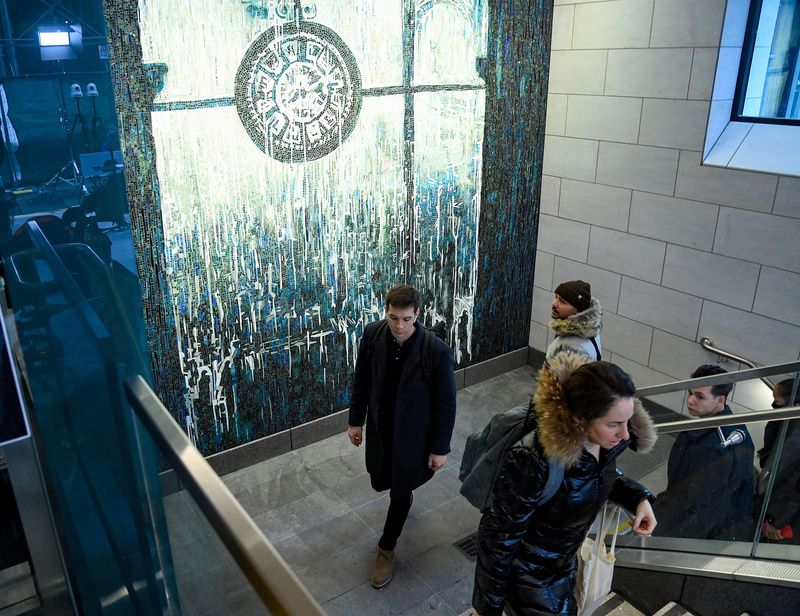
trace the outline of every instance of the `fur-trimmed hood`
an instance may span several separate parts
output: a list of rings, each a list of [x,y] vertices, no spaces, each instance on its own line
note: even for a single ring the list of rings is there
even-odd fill
[[[562,385],[574,371],[582,365],[591,362],[585,355],[569,352],[559,354],[548,361],[538,374],[538,385],[533,396],[534,405],[539,431],[539,440],[547,456],[558,460],[568,467],[575,465],[584,450],[585,437],[582,422],[569,411],[565,403]],[[634,413],[629,422],[629,431],[632,437],[627,446],[639,453],[646,453],[652,449],[657,437],[653,422],[638,399],[634,397]]]
[[[602,309],[599,302],[596,298],[592,298],[589,308],[563,319],[554,319],[550,321],[549,326],[552,331],[558,336],[567,335],[572,335],[584,338],[591,338],[596,336],[600,333],[602,314]]]

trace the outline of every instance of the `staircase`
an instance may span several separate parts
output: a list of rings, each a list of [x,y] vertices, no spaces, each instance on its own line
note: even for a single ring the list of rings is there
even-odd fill
[[[0,616],[31,616],[41,614],[40,605],[28,561],[9,567],[0,571]]]
[[[623,596],[615,592],[611,592],[604,603],[594,612],[593,616],[649,616],[629,603]],[[690,611],[675,602],[669,602],[651,616],[701,616]],[[745,612],[740,616],[748,616]]]

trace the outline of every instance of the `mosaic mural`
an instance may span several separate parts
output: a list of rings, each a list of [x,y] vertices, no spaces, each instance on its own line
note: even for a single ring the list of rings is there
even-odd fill
[[[502,74],[486,61],[490,22],[486,0],[193,0],[140,0],[136,3],[106,0],[121,126],[127,159],[150,170],[127,176],[140,269],[151,321],[151,343],[159,391],[197,446],[208,455],[346,408],[350,378],[363,326],[382,317],[384,292],[400,280],[416,285],[423,293],[424,320],[430,324],[444,320],[458,366],[474,362],[477,336],[492,333],[475,326],[476,298],[501,293],[493,282],[480,288],[479,278],[497,265],[497,256],[481,253],[484,219],[495,243],[499,209],[486,216],[481,199],[485,171],[487,86]],[[532,281],[522,281],[511,293],[519,299],[520,325],[500,335],[516,348],[525,345]],[[540,177],[496,178],[535,194]],[[497,251],[506,272],[519,257],[509,248]],[[526,242],[522,253],[532,272],[534,243]],[[130,74],[149,76],[141,87],[124,79]],[[535,228],[535,202],[525,206],[532,215],[523,229]],[[499,217],[523,222],[513,207]]]

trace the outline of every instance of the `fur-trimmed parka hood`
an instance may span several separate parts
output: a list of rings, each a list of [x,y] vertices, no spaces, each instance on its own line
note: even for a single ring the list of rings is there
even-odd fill
[[[569,316],[563,319],[555,319],[551,320],[549,326],[556,336],[572,335],[584,338],[592,338],[598,335],[601,327],[602,311],[601,305],[596,298],[592,298],[590,306],[585,310]]]
[[[533,401],[539,429],[539,440],[547,456],[558,460],[568,467],[573,466],[581,456],[586,439],[582,422],[569,411],[564,400],[563,385],[572,373],[590,360],[585,355],[569,352],[563,352],[550,359],[538,373],[538,385],[533,396]],[[629,430],[631,437],[628,446],[639,453],[646,453],[652,449],[657,437],[653,422],[643,407],[639,399],[634,398],[634,412],[629,422]]]

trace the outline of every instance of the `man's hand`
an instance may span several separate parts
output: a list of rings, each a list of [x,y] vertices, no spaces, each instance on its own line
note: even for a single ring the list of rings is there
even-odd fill
[[[363,430],[361,426],[348,426],[347,430],[347,434],[352,444],[357,447],[361,445],[363,440]]]
[[[442,468],[445,464],[447,459],[447,455],[442,455],[430,454],[428,460],[428,468],[434,471],[437,471]]]
[[[768,522],[764,522],[763,529],[763,534],[771,540],[783,540],[784,538],[781,534],[781,530],[773,526]]]
[[[636,515],[633,521],[632,529],[635,534],[642,536],[650,536],[655,528],[657,523],[652,507],[649,501],[646,499],[640,502],[636,510]]]

